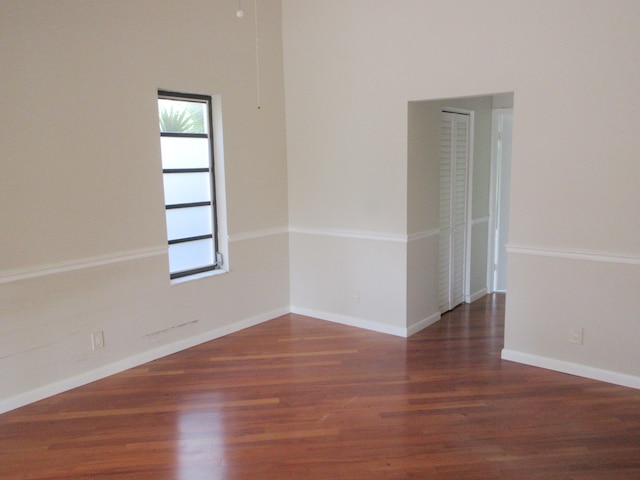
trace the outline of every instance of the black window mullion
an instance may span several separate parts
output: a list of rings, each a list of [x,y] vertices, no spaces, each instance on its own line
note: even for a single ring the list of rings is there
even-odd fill
[[[197,101],[203,103],[210,103],[212,98],[208,95],[177,92],[159,89],[158,92],[158,97],[163,99],[176,100]]]
[[[160,132],[161,137],[167,137],[190,138],[209,138],[209,135],[206,133],[194,133],[174,132]]]
[[[219,267],[218,263],[219,251],[218,226],[217,199],[216,194],[216,178],[214,166],[215,164],[215,160],[213,136],[213,117],[212,98],[208,97],[207,102],[208,106],[207,110],[208,120],[207,118],[209,145],[210,150],[211,186],[213,233],[214,231],[213,242],[215,263],[216,267]]]
[[[169,210],[169,209],[188,208],[206,206],[212,206],[212,202],[210,201],[204,201],[202,202],[183,203],[181,204],[172,204],[166,205],[166,209]]]
[[[215,264],[182,271],[170,273],[170,279],[175,279],[206,272],[216,270],[218,267]]]
[[[163,173],[177,174],[182,173],[208,173],[212,170],[211,169],[206,167],[201,167],[203,168],[175,168],[163,169]]]
[[[213,234],[204,234],[206,235],[201,235],[197,236],[181,238],[176,239],[172,239],[168,241],[168,244],[171,245],[182,243],[186,243],[196,241],[202,240],[211,239],[213,238]]]

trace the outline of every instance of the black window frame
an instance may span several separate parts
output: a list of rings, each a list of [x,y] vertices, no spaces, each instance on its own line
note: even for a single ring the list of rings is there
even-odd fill
[[[186,93],[159,89],[157,99],[187,101],[206,104],[207,126],[206,133],[194,133],[160,132],[160,137],[198,138],[207,138],[209,150],[209,168],[187,168],[163,169],[163,183],[165,174],[209,173],[211,192],[211,201],[185,203],[181,204],[165,204],[165,210],[188,208],[195,208],[203,206],[210,206],[212,218],[212,233],[198,236],[173,239],[168,239],[168,245],[193,242],[211,238],[213,242],[213,263],[185,270],[170,272],[170,279],[172,280],[216,270],[221,268],[221,255],[219,251],[218,232],[218,223],[215,170],[215,161],[213,131],[213,99],[210,95]]]

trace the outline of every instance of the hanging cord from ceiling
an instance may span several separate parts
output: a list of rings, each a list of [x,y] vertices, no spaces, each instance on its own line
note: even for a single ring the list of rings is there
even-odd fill
[[[255,38],[256,60],[256,84],[257,104],[257,108],[261,110],[261,103],[260,80],[260,67],[259,44],[258,16],[258,9],[257,0],[254,0],[255,20]]]
[[[256,74],[256,95],[257,107],[259,111],[261,108],[260,75],[260,60],[259,37],[258,8],[257,1],[258,0],[254,0],[254,6],[255,46]],[[244,18],[245,13],[242,7],[242,0],[238,0],[238,9],[235,15],[239,18]]]

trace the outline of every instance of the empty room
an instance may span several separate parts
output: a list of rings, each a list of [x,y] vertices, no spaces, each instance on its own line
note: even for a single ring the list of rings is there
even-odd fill
[[[0,479],[239,479],[243,478],[640,479],[640,156],[637,113],[640,109],[640,3],[632,0],[0,0]],[[502,114],[509,117],[508,146],[497,123]],[[463,197],[444,195],[459,178]]]

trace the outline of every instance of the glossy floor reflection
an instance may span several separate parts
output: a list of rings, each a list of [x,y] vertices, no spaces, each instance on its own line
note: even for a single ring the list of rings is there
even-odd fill
[[[0,416],[0,479],[261,479],[546,479],[640,479],[640,391],[625,388],[500,360],[503,334],[504,296],[493,295],[451,311],[440,321],[408,339],[400,338],[290,314]]]

